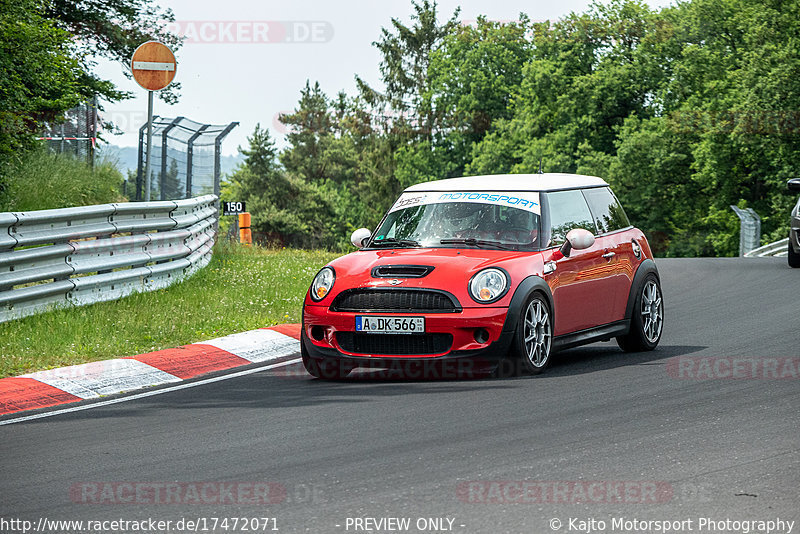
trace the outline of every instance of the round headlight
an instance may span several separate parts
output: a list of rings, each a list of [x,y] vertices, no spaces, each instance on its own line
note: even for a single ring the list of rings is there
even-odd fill
[[[321,301],[331,290],[335,281],[335,273],[332,267],[323,267],[315,277],[310,288],[310,296],[315,301]]]
[[[473,299],[480,303],[491,303],[501,298],[507,291],[509,286],[507,274],[502,270],[495,268],[489,268],[481,271],[472,278],[469,285],[469,291]]]

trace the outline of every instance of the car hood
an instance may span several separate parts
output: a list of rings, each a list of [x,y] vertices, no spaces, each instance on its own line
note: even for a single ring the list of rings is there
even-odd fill
[[[355,252],[339,258],[330,263],[336,273],[336,281],[330,295],[325,299],[328,303],[343,290],[354,288],[375,287],[420,288],[430,288],[444,290],[453,294],[464,307],[479,306],[469,296],[467,286],[469,281],[477,272],[488,267],[498,267],[506,270],[511,280],[511,291],[495,306],[507,306],[516,286],[527,276],[541,273],[543,263],[539,252],[521,252],[484,249],[428,248],[369,250]],[[387,265],[405,265],[428,266],[434,268],[422,278],[403,278],[399,276],[384,278],[372,277],[373,268]]]

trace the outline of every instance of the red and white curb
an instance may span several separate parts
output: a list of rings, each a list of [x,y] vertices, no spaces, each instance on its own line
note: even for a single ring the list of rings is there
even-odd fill
[[[286,324],[231,335],[207,341],[135,356],[94,362],[0,379],[0,416],[28,410],[45,408],[177,382],[213,372],[225,370],[251,364],[276,361],[299,353],[300,324]]]

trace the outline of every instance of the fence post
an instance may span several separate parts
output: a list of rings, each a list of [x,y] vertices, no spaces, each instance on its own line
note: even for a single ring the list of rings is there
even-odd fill
[[[166,197],[166,193],[164,185],[167,169],[167,145],[168,133],[183,119],[182,115],[174,119],[166,126],[162,132],[161,155],[161,172],[159,181],[160,185],[160,200],[168,200]]]
[[[211,125],[204,124],[189,138],[187,146],[187,159],[186,182],[186,194],[185,198],[191,198],[192,194],[192,177],[193,155],[193,146],[196,139],[203,134],[203,132]]]
[[[135,197],[136,201],[141,201],[143,197],[143,183],[142,179],[143,169],[142,167],[143,163],[143,153],[144,133],[147,128],[147,122],[139,128],[139,137],[137,163],[136,190]]]
[[[219,197],[220,193],[220,176],[221,172],[220,157],[220,149],[222,141],[234,127],[238,126],[239,122],[231,122],[219,133],[215,139],[214,146],[214,194]]]

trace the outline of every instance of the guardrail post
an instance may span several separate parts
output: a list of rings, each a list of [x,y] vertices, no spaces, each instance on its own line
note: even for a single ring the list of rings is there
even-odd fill
[[[740,237],[739,256],[743,258],[746,254],[760,246],[761,220],[757,213],[751,208],[742,209],[731,204],[731,208],[740,220]]]

